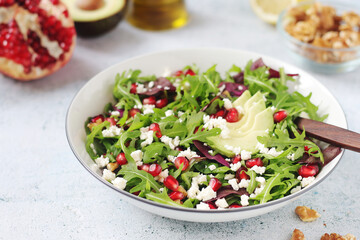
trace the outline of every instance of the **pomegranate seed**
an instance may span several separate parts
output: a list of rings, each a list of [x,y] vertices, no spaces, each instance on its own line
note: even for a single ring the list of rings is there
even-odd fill
[[[148,172],[153,176],[154,176],[154,177],[159,175],[161,173],[162,169],[160,165],[156,163],[154,163],[150,165],[149,168]]]
[[[219,179],[215,178],[211,178],[209,182],[209,187],[210,185],[212,189],[216,192],[222,185],[222,184]]]
[[[172,200],[181,200],[185,197],[184,194],[178,191],[174,191],[170,193],[169,196]]]
[[[113,118],[108,117],[107,119],[106,117],[105,121],[111,122],[110,123],[111,126],[115,126],[116,124],[116,120]]]
[[[176,149],[174,150],[179,151],[183,151],[184,149],[178,146],[174,148]]]
[[[233,204],[228,207],[230,208],[241,208],[242,206],[237,204]]]
[[[146,105],[155,105],[156,103],[156,98],[153,96],[149,96],[151,97],[145,98],[143,100],[143,104]]]
[[[210,209],[217,209],[217,207],[214,203],[210,202],[208,204]]]
[[[63,13],[63,14],[67,19],[69,17],[69,13],[68,10],[64,10]]]
[[[140,109],[134,108],[132,108],[129,112],[130,117],[134,117],[137,113],[140,113]]]
[[[59,4],[59,0],[49,0],[55,5]]]
[[[138,169],[141,170],[148,172],[149,172],[149,169],[150,165],[148,164],[144,164],[140,166],[139,165]]]
[[[149,130],[154,132],[157,138],[161,138],[162,136],[162,134],[160,129],[159,124],[155,123],[153,123],[149,126]]]
[[[165,98],[157,100],[155,104],[156,108],[161,108],[165,107],[168,103],[168,100]]]
[[[169,175],[169,176],[165,178],[163,184],[164,182],[165,187],[166,187],[171,190],[176,191],[179,187],[179,183],[173,176]]]
[[[241,156],[240,155],[236,155],[232,160],[232,163],[235,164],[239,162],[240,160],[241,162]]]
[[[284,120],[287,116],[287,112],[283,110],[279,110],[281,111],[276,112],[273,116],[275,122],[278,123]]]
[[[184,171],[188,168],[189,164],[189,163],[188,159],[182,156],[178,157],[175,160],[175,166],[178,170],[180,167],[182,163],[183,165],[182,171]]]
[[[99,115],[94,117],[91,119],[91,122],[96,123],[102,123],[104,120],[104,116],[103,115]]]
[[[192,69],[188,69],[185,73],[185,75],[189,75],[193,76],[196,75],[193,71]]]
[[[319,168],[318,165],[310,164],[308,165],[304,165],[299,168],[298,172],[301,177],[305,178],[314,176],[319,172]]]
[[[235,122],[239,121],[239,114],[236,108],[230,108],[227,113],[225,118],[227,122]]]
[[[222,117],[224,117],[226,113],[225,110],[220,110],[215,114],[215,118]]]
[[[174,73],[174,76],[180,77],[178,76],[184,75],[184,72],[181,70],[177,71]]]
[[[119,165],[123,165],[127,164],[127,160],[125,156],[125,153],[122,152],[118,154],[116,158],[116,160]]]
[[[310,149],[310,147],[306,146],[304,146],[304,149],[307,153]],[[313,151],[310,153],[314,153],[312,154],[319,152],[317,151]]]
[[[242,181],[240,180],[245,179],[247,180],[251,178],[246,174],[247,168],[243,166],[239,168],[236,172],[236,179],[237,177],[238,181]]]
[[[133,83],[131,84],[130,93],[135,94],[137,93],[137,84],[135,83]]]
[[[247,168],[250,168],[254,166],[263,166],[263,161],[259,158],[254,158],[256,159],[251,159],[246,161],[245,164]]]
[[[138,196],[140,193],[140,191],[136,191],[136,192],[131,193],[135,195]]]

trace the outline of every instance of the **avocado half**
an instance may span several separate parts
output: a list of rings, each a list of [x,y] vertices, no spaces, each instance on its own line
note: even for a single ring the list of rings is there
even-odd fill
[[[126,12],[127,6],[127,0],[102,0],[102,5],[94,9],[87,9],[81,8],[81,6],[77,0],[61,0],[68,8],[70,15],[74,21],[76,30],[79,35],[85,37],[93,37],[98,36],[107,32],[111,30],[116,27],[119,22],[123,19]],[[80,2],[86,2],[86,1],[95,2],[91,0],[83,0]],[[99,1],[101,0],[94,0]]]

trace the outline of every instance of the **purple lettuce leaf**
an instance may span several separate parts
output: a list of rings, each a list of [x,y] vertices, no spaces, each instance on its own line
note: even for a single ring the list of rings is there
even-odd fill
[[[266,66],[262,59],[263,58],[260,58],[258,59],[254,62],[253,63],[251,67],[250,68],[251,72],[252,71],[256,69],[261,67]]]
[[[324,163],[321,162],[320,158],[319,158],[312,156],[307,155],[309,154],[304,154],[303,158],[299,161],[299,163],[310,164],[317,164],[320,166],[325,166],[341,153],[341,151],[342,151],[340,147],[332,146],[334,145],[330,145],[322,151],[324,159]]]
[[[244,72],[239,72],[239,73],[233,76],[232,78],[234,79],[235,83],[244,84]]]
[[[276,70],[267,66],[263,61],[261,57],[254,62],[250,68],[252,71],[260,67],[262,67],[264,66],[269,68],[269,79],[272,78],[279,78],[280,76],[280,75],[279,71]],[[298,74],[287,74],[287,76],[292,76],[290,77],[299,76],[299,74]]]
[[[149,88],[149,82],[143,85],[145,85],[145,86],[148,90],[144,92],[140,93],[137,94],[141,95],[146,95],[150,96],[155,95],[160,92],[162,92],[166,90],[169,91],[175,91],[176,89],[176,88],[167,78],[163,77],[159,77],[156,81],[153,82],[154,84],[152,88]]]
[[[230,164],[221,156],[223,155],[217,154],[213,156],[208,153],[209,150],[211,150],[211,148],[207,146],[206,147],[203,143],[196,140],[193,141],[193,142],[195,146],[207,159],[211,159],[216,161],[221,164],[225,166],[230,167]]]
[[[221,187],[217,192],[217,194],[216,198],[211,199],[205,202],[211,202],[216,200],[219,199],[227,197],[227,196],[232,194],[241,195],[245,195],[249,196],[249,194],[246,190],[246,188],[240,188],[239,190],[235,190],[230,186],[223,186],[225,187]]]
[[[238,97],[242,95],[242,93],[248,89],[245,85],[238,83],[226,82],[222,82],[219,84],[219,88],[225,85],[225,90],[229,92],[231,96],[235,96]]]

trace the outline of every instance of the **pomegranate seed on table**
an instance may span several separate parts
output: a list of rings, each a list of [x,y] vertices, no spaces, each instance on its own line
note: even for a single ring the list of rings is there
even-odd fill
[[[153,96],[149,96],[151,97],[145,98],[143,100],[143,104],[146,105],[155,105],[156,103],[156,98]]]
[[[149,168],[148,172],[153,176],[154,176],[154,177],[159,175],[161,173],[162,169],[160,165],[156,163],[154,163],[150,165]]]
[[[137,84],[135,83],[133,83],[131,84],[130,93],[135,94],[137,93]]]
[[[254,158],[256,159],[251,159],[246,161],[245,164],[247,168],[250,168],[254,166],[263,166],[263,161],[259,158]]]
[[[287,112],[283,110],[281,110],[279,111],[275,113],[274,113],[273,117],[275,122],[278,123],[284,120],[287,116]]]
[[[210,209],[217,209],[217,207],[214,203],[210,202],[208,204]]]
[[[144,164],[140,166],[139,165],[138,169],[141,170],[148,172],[149,172],[149,169],[150,165],[148,164]]]
[[[174,76],[180,77],[178,76],[184,75],[184,72],[181,70],[177,71],[174,73]]]
[[[116,158],[116,160],[119,165],[123,165],[127,164],[127,160],[125,156],[125,154],[126,153],[122,152],[118,154]]]
[[[239,168],[236,172],[236,179],[237,177],[238,181],[242,181],[240,180],[245,179],[247,180],[251,178],[246,174],[246,171],[249,170],[245,167],[243,166]]]
[[[164,99],[160,99],[156,101],[155,106],[157,108],[161,108],[165,107],[168,103],[168,102],[167,98],[162,98]]]
[[[240,160],[241,162],[241,156],[240,155],[236,155],[232,160],[232,163],[235,164],[239,162]]]
[[[216,192],[222,185],[222,184],[219,179],[215,178],[211,178],[209,182],[209,187],[210,185],[213,190],[214,191]]]
[[[163,184],[164,182],[165,187],[171,190],[176,191],[177,191],[179,187],[179,183],[173,176],[169,175],[169,176],[165,178]]]
[[[236,108],[230,108],[227,113],[225,118],[227,122],[235,122],[239,121],[240,117],[238,112]]]
[[[228,207],[230,208],[241,208],[242,206],[237,204],[233,204]]]
[[[189,75],[193,76],[196,75],[195,73],[192,69],[188,69],[185,73],[185,75]]]
[[[174,164],[175,162],[175,166],[178,170],[180,167],[182,163],[183,165],[182,171],[184,171],[188,168],[189,164],[189,163],[188,159],[182,156],[176,158]]]
[[[134,117],[136,114],[141,112],[140,109],[134,108],[132,108],[129,112],[130,117]]]
[[[298,172],[301,177],[305,178],[314,176],[319,172],[319,168],[318,165],[308,164],[310,165],[304,165],[299,168]]]
[[[174,191],[170,193],[169,196],[172,200],[181,200],[185,197],[184,194],[178,191]]]
[[[157,138],[161,138],[162,136],[161,130],[160,129],[159,124],[155,123],[153,123],[149,126],[149,130],[153,131],[155,134]]]
[[[116,124],[116,120],[113,118],[109,117],[104,120],[110,122],[111,126],[115,126]]]

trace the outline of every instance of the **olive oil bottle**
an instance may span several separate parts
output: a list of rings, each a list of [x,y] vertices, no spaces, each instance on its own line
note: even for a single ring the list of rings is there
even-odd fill
[[[130,4],[128,12],[127,20],[133,25],[139,28],[147,30],[163,30],[182,27],[187,23],[188,17],[185,5],[185,0],[130,0],[129,4]]]

